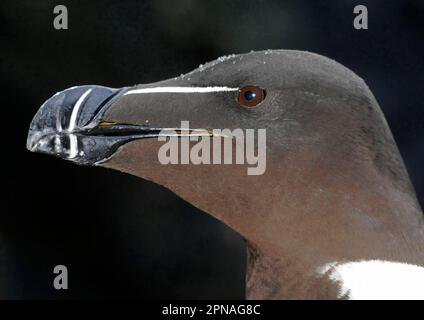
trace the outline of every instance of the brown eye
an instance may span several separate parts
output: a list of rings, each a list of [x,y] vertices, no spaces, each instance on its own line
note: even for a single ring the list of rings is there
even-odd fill
[[[253,107],[257,105],[264,100],[265,96],[265,90],[261,88],[256,86],[249,85],[244,87],[239,90],[238,101],[241,105],[248,107]]]

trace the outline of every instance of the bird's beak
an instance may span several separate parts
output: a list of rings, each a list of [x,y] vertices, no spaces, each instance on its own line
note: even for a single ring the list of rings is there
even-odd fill
[[[110,119],[105,120],[104,116],[113,105],[119,107],[120,98],[128,91],[128,87],[117,89],[93,85],[91,86],[81,86],[73,87],[57,93],[43,104],[34,117],[30,126],[27,141],[27,147],[30,151],[44,153],[72,161],[78,164],[89,165],[99,164],[106,161],[112,157],[119,147],[132,140],[165,136],[211,135],[203,130],[181,130],[184,128],[154,128],[146,124],[132,124],[116,122]]]
[[[144,125],[121,124],[110,121],[103,121],[102,117],[107,110],[128,88],[115,89],[98,86],[77,86],[57,93],[43,104],[34,117],[30,126],[27,141],[27,150],[53,155],[81,164],[93,165],[105,161],[116,151],[118,147],[132,140],[137,139],[158,136],[158,130],[152,129]]]

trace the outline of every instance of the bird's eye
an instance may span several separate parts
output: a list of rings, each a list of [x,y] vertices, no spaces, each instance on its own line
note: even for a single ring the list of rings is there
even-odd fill
[[[256,86],[249,85],[244,87],[239,90],[238,100],[239,104],[240,104],[247,107],[253,107],[257,105],[265,99],[265,94],[266,94],[265,90],[257,86]]]

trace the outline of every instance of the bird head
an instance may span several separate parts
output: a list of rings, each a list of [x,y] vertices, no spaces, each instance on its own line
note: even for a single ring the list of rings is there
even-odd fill
[[[98,86],[78,86],[59,92],[44,103],[35,116],[30,127],[27,145],[29,150],[57,156],[79,164],[103,166],[145,178],[167,187],[189,202],[226,223],[254,243],[271,243],[282,234],[290,235],[288,246],[304,243],[310,233],[323,231],[334,223],[331,212],[339,205],[332,201],[337,194],[348,194],[355,184],[347,186],[342,181],[367,179],[362,176],[364,166],[378,167],[384,175],[397,175],[399,158],[393,140],[377,103],[364,82],[351,71],[330,59],[314,54],[296,51],[272,50],[223,57],[206,64],[187,74],[163,81],[116,89]],[[238,144],[233,135],[215,133],[214,129],[240,130],[245,134],[252,129],[256,137],[250,145],[244,139],[244,150],[265,151],[265,165],[256,163],[259,168],[254,174],[246,174],[253,164],[248,161],[236,161],[237,151],[233,149],[231,163],[207,164],[181,163],[184,151],[178,147],[179,163],[163,165],[158,157],[164,144],[174,136],[181,142],[187,140],[191,151],[202,138],[230,139],[232,146]],[[260,130],[265,130],[267,137],[261,140],[258,135]],[[217,152],[210,143],[211,159]],[[182,122],[189,124],[189,128],[183,127]],[[222,143],[218,151],[225,151]]]

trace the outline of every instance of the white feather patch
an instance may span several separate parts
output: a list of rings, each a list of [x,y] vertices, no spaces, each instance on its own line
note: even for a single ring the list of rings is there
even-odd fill
[[[342,263],[333,262],[319,268],[318,272],[322,274],[327,274],[331,280],[339,283],[340,287],[339,297],[347,296],[350,300],[410,300],[408,299],[420,300],[424,299],[424,267],[405,263],[376,260],[363,261]]]

